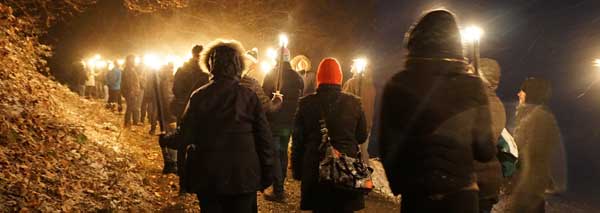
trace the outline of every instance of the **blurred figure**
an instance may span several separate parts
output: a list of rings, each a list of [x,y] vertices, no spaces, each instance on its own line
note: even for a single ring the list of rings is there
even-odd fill
[[[494,134],[491,130],[491,121],[487,93],[480,78],[467,73],[467,63],[464,57],[459,29],[453,14],[444,10],[438,10],[427,13],[407,34],[406,46],[408,54],[404,70],[394,75],[386,85],[382,100],[380,137],[382,161],[392,192],[402,195],[401,213],[422,212],[442,212],[473,213],[478,212],[478,190],[473,163],[474,159],[486,163],[496,154]]]
[[[523,84],[518,94],[519,100],[519,104],[517,108],[515,133],[514,136],[516,142],[519,147],[519,170],[517,174],[517,182],[512,195],[513,196],[511,210],[517,213],[524,212],[545,212],[545,197],[544,192],[550,186],[552,182],[550,175],[551,170],[549,166],[551,161],[551,155],[560,145],[560,131],[553,113],[547,105],[551,95],[551,90],[550,83],[546,80],[534,78],[528,78]]]
[[[187,149],[186,170],[183,184],[189,191],[197,194],[200,206],[202,212],[219,212],[244,213],[257,212],[257,191],[261,191],[270,186],[273,179],[273,160],[274,149],[271,141],[271,135],[266,118],[256,94],[239,83],[244,66],[243,50],[242,45],[234,41],[216,41],[202,54],[202,67],[213,75],[211,82],[192,94],[189,104],[183,116],[180,129],[185,145],[190,144]]]
[[[293,58],[290,63],[294,70],[298,72],[302,78],[304,83],[304,90],[302,94],[307,95],[311,94],[315,92],[317,87],[316,82],[316,72],[312,70],[312,66],[311,62],[309,58],[303,55],[298,55]]]
[[[70,75],[71,81],[70,79],[71,86],[71,90],[76,93],[83,97],[84,95],[85,97],[85,84],[87,80],[87,76],[85,64],[81,62],[74,62],[72,68],[73,66],[73,72],[71,76]]]
[[[108,72],[107,71],[106,79],[106,83],[108,87],[109,91],[109,94],[107,106],[110,110],[114,110],[116,105],[119,113],[122,112],[122,104],[120,88],[121,84],[121,74],[122,72],[119,66],[117,60],[116,62],[115,60],[113,69]]]
[[[367,138],[367,133],[365,115],[361,106],[360,99],[355,96],[341,91],[342,73],[339,63],[334,58],[326,58],[320,63],[317,73],[317,92],[301,99],[296,113],[292,147],[292,171],[294,179],[301,180],[301,209],[317,212],[354,212],[364,208],[364,194],[335,188],[331,185],[319,183],[319,165],[322,154],[319,150],[322,136],[319,120],[325,119],[332,145],[342,153],[355,158],[359,157],[359,144],[364,143]]]
[[[367,130],[370,136],[373,125],[373,120],[375,104],[376,92],[375,87],[373,83],[373,78],[372,71],[368,68],[361,72],[359,72],[353,65],[352,69],[353,77],[346,82],[343,87],[343,91],[351,94],[355,95],[361,99],[361,104],[366,116]],[[363,161],[368,162],[370,155],[368,151],[368,143],[361,143],[361,157]],[[375,152],[372,156],[378,156]]]
[[[100,99],[104,99],[107,98],[107,91],[105,90],[106,80],[106,75],[108,71],[107,67],[102,67],[101,69],[97,70],[95,79],[96,93],[97,94],[96,98]]]
[[[494,156],[489,162],[483,163],[478,161],[474,161],[475,170],[477,174],[477,182],[479,189],[479,213],[489,213],[492,211],[493,207],[499,200],[500,186],[503,180],[501,164],[495,154]],[[494,59],[483,58],[480,62],[480,71],[479,71],[487,89],[488,98],[492,124],[491,128],[494,140],[501,138],[501,134],[506,125],[506,112],[503,104],[496,94],[496,90],[499,84],[501,73],[499,64]],[[497,140],[495,142],[497,145]]]
[[[87,79],[85,82],[85,96],[90,99],[92,98],[96,98],[97,96],[96,83],[96,79],[95,81],[96,75],[94,69],[91,67],[87,67],[86,72],[87,70]]]
[[[256,93],[261,103],[262,107],[265,112],[273,112],[280,109],[281,105],[283,101],[283,96],[273,96],[273,98],[269,98],[265,93],[260,84],[257,80],[252,77],[254,72],[259,72],[257,69],[258,60],[254,57],[256,57],[258,53],[252,50],[247,52],[245,56],[247,67],[248,67],[246,71],[243,75],[240,84],[250,89]]]
[[[246,73],[242,76],[246,76],[253,79],[257,81],[259,86],[262,86],[265,77],[265,73],[259,70],[259,59],[258,50],[257,48],[253,48],[253,49],[246,52],[246,57],[248,62],[249,62]],[[242,81],[243,83],[243,78]]]
[[[286,101],[282,103],[281,108],[273,112],[266,113],[267,115],[272,132],[275,145],[277,162],[276,161],[275,180],[273,187],[273,192],[265,195],[265,199],[270,201],[283,202],[285,201],[284,187],[285,179],[287,175],[288,161],[288,146],[292,132],[294,116],[298,105],[298,99],[303,96],[304,84],[302,79],[297,72],[292,69],[290,63],[290,52],[286,47],[283,51],[283,63],[277,66],[283,66],[281,75],[279,72],[280,68],[276,67],[273,72],[268,73],[265,79],[263,86],[264,91],[272,100],[279,91]],[[278,92],[277,83],[279,82],[281,86]]]
[[[156,77],[158,70],[146,69],[145,72],[140,73],[143,77],[143,89],[141,107],[141,113],[140,122],[144,123],[147,118],[151,125],[153,120],[156,121],[156,118],[152,118],[154,117],[156,105],[155,98],[155,83]]]
[[[192,58],[181,67],[175,73],[172,91],[174,98],[170,106],[171,113],[179,120],[182,114],[192,92],[209,82],[209,74],[201,70],[199,63],[200,54],[203,48],[201,45],[197,45],[192,48]]]
[[[170,128],[168,124],[176,121],[175,116],[171,116],[168,104],[172,101],[173,97],[171,90],[173,82],[173,77],[174,63],[168,63],[158,71],[158,84],[160,95],[162,111],[163,121],[165,125],[165,128]],[[150,134],[154,135],[156,131],[156,127],[160,119],[157,106],[156,97],[154,95],[153,100],[151,108],[152,115],[149,116],[150,122]],[[155,77],[151,77],[150,80],[153,84],[151,88],[153,94],[155,93],[154,88],[154,83]],[[173,131],[170,129],[166,129],[167,132]],[[176,163],[176,160],[172,161]]]
[[[133,122],[133,125],[138,125],[140,118],[140,108],[138,99],[141,98],[140,95],[142,88],[139,75],[136,69],[135,64],[135,56],[131,55],[127,55],[125,63],[120,86],[122,94],[126,101],[126,111],[124,117],[124,125],[126,128],[130,127]]]

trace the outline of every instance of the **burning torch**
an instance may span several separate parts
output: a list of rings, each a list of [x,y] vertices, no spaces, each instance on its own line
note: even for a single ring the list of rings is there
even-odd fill
[[[284,96],[279,92],[281,91],[281,87],[283,75],[284,68],[283,64],[284,58],[284,52],[287,46],[289,41],[287,35],[283,34],[279,34],[279,42],[280,50],[278,60],[278,66],[279,64],[276,82],[276,92],[272,94],[275,96]]]
[[[353,67],[355,71],[355,75],[356,73],[358,76],[358,94],[356,94],[360,97],[362,97],[362,83],[364,72],[366,69],[367,64],[367,60],[364,58],[353,59]]]
[[[474,68],[474,74],[479,75],[480,53],[480,41],[481,37],[483,34],[483,30],[480,28],[476,26],[470,26],[466,28],[465,28],[462,33],[463,41],[471,44],[471,55],[472,53],[471,60],[472,64]]]

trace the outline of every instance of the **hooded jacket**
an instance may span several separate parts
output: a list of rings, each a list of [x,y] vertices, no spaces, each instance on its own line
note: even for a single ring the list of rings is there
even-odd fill
[[[186,169],[184,186],[191,191],[205,196],[255,193],[271,185],[273,178],[273,161],[274,151],[269,126],[257,95],[250,89],[240,85],[240,79],[244,64],[237,59],[243,52],[240,45],[236,42],[224,41],[218,41],[206,49],[202,57],[203,67],[213,75],[212,81],[193,92],[188,106],[182,118],[181,132],[184,143],[192,145],[186,161]]]

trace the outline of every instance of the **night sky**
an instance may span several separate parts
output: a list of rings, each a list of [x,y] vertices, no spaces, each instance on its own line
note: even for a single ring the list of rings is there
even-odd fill
[[[498,94],[503,99],[510,116],[514,111],[517,93],[521,83],[528,76],[538,77],[550,80],[553,85],[553,96],[551,106],[557,117],[562,133],[569,160],[570,189],[579,194],[598,198],[594,191],[598,185],[600,177],[600,144],[600,85],[591,88],[585,96],[577,98],[588,86],[591,82],[600,77],[600,67],[593,67],[592,63],[595,58],[600,58],[600,0],[594,0],[394,0],[382,0],[376,1],[376,9],[370,13],[375,23],[356,35],[357,39],[355,43],[369,53],[379,78],[379,85],[383,84],[384,76],[388,76],[401,69],[404,54],[403,45],[404,35],[412,23],[418,19],[424,11],[439,8],[445,8],[455,12],[461,25],[477,24],[485,30],[481,48],[483,57],[489,57],[498,60],[502,68],[502,77]],[[93,10],[83,14],[71,23],[61,24],[51,29],[48,39],[56,49],[56,54],[49,64],[56,70],[66,57],[73,61],[90,51],[123,52],[135,50],[140,37],[136,37],[136,29],[145,28],[156,30],[163,26],[145,26],[144,23],[157,23],[145,20],[143,16],[128,16],[117,0],[103,1],[104,11]],[[163,34],[167,43],[169,37],[178,35],[191,38],[191,34]],[[93,38],[92,50],[80,46]],[[178,42],[179,46],[191,46],[192,42]],[[114,13],[106,13],[106,8]],[[354,47],[348,46],[349,52]],[[313,64],[320,59],[315,58]],[[361,1],[351,0],[355,3]],[[149,40],[145,43],[153,43]]]

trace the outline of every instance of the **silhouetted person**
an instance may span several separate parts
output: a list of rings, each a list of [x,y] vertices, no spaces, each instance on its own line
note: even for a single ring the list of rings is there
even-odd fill
[[[294,116],[298,105],[298,99],[303,96],[304,85],[303,81],[297,72],[292,69],[289,62],[290,58],[289,50],[284,49],[283,58],[283,63],[277,66],[283,66],[281,75],[278,74],[278,67],[267,75],[263,84],[263,88],[266,94],[271,98],[275,97],[274,93],[277,91],[277,79],[280,78],[279,84],[281,85],[280,92],[285,100],[282,104],[280,109],[267,113],[268,120],[272,131],[276,152],[276,158],[278,159],[274,185],[272,194],[266,194],[265,199],[272,201],[282,202],[285,201],[284,187],[285,179],[287,175],[288,153],[288,146],[292,132]]]
[[[206,49],[202,56],[202,67],[213,75],[210,83],[193,92],[188,106],[182,118],[180,130],[185,144],[188,145],[187,152],[185,180],[183,187],[187,187],[187,191],[197,193],[201,211],[210,213],[214,212],[235,213],[256,212],[257,208],[256,192],[270,186],[273,179],[273,161],[274,149],[271,139],[271,133],[264,113],[258,98],[254,92],[239,83],[244,68],[243,49],[241,45],[234,41],[217,41]]]
[[[200,54],[203,48],[201,45],[197,45],[192,48],[192,58],[181,67],[175,73],[172,91],[174,96],[174,98],[170,106],[172,114],[179,120],[182,114],[192,92],[209,82],[209,74],[203,71],[200,67],[199,62]]]
[[[417,24],[413,26],[408,34],[406,46],[408,54],[404,69],[387,82],[382,99],[380,140],[382,161],[393,194],[402,194],[401,213],[422,212],[458,212],[463,213],[478,212],[478,192],[475,173],[473,166],[473,160],[485,162],[491,160],[496,153],[486,90],[480,78],[467,73],[468,64],[464,58],[460,33],[453,14],[443,10],[428,12]]]
[[[316,81],[316,71],[313,70],[311,62],[309,58],[303,55],[298,55],[293,58],[290,63],[294,70],[296,70],[302,78],[304,83],[304,89],[303,94],[306,95],[313,94],[316,90],[317,86]]]
[[[322,154],[319,148],[322,142],[322,135],[319,120],[325,119],[329,134],[331,145],[340,152],[354,158],[359,158],[359,144],[364,143],[368,136],[365,117],[360,100],[357,96],[342,92],[342,72],[339,63],[334,58],[326,58],[320,63],[317,73],[317,81],[318,87],[316,92],[301,99],[296,113],[292,147],[292,171],[294,178],[301,181],[301,209],[317,212],[354,212],[364,208],[364,194],[335,188],[335,186],[319,182],[319,165]]]
[[[519,149],[519,170],[517,174],[517,182],[513,190],[511,212],[521,213],[538,212],[545,212],[545,207],[544,192],[551,185],[550,166],[551,156],[560,144],[560,131],[554,116],[547,104],[551,96],[551,90],[550,83],[546,80],[534,78],[529,78],[523,84],[518,94],[519,98],[519,104],[517,108],[515,133],[514,137]]]
[[[135,58],[132,54],[126,57],[125,67],[122,74],[121,85],[121,90],[122,94],[126,101],[126,111],[124,117],[124,123],[125,127],[130,127],[133,122],[133,125],[138,125],[140,118],[140,108],[138,99],[141,98],[140,95],[142,88],[139,75],[136,69],[135,64]]]
[[[106,83],[108,87],[109,91],[108,103],[107,107],[112,110],[114,110],[116,104],[118,112],[122,111],[121,88],[122,72],[121,68],[119,66],[117,60],[116,62],[115,60],[113,69],[108,71],[106,75]]]
[[[503,180],[501,165],[496,155],[489,162],[483,163],[474,160],[475,170],[477,174],[477,181],[479,189],[479,205],[480,213],[490,213],[493,207],[499,200],[500,186]],[[486,58],[482,58],[480,64],[480,68],[479,72],[485,83],[490,109],[492,125],[492,129],[494,139],[500,139],[502,131],[506,126],[506,112],[503,104],[496,94],[496,90],[499,84],[501,74],[499,64],[494,60]]]

